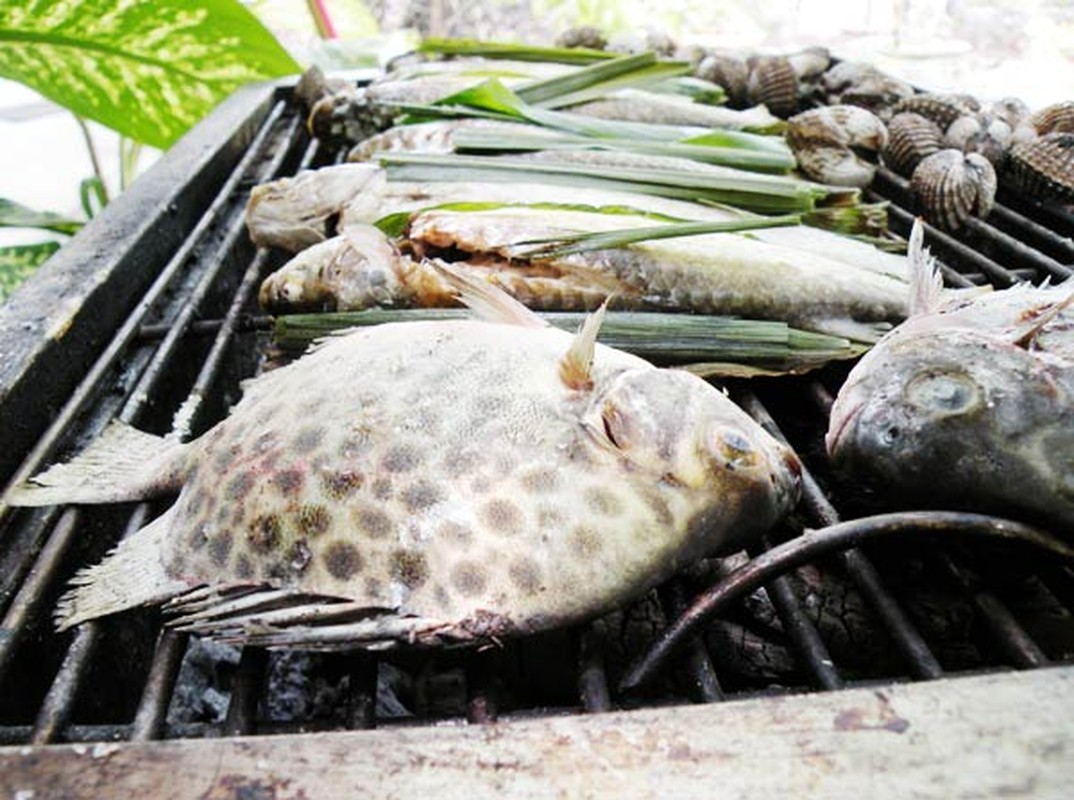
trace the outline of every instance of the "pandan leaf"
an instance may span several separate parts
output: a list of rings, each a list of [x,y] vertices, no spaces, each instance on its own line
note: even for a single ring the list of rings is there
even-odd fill
[[[0,5],[0,76],[18,81],[83,117],[92,119],[142,143],[166,149],[218,103],[243,84],[298,72],[301,68],[239,0],[156,0],[147,3],[122,0],[4,0]]]

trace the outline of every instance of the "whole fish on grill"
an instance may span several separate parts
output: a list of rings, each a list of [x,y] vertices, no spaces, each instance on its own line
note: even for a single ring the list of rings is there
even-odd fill
[[[21,505],[123,501],[178,491],[176,504],[116,548],[103,562],[80,573],[56,610],[61,628],[138,605],[170,600],[184,629],[247,643],[336,647],[479,643],[556,626],[594,615],[643,592],[695,558],[745,542],[777,521],[797,500],[799,466],[795,457],[714,387],[685,372],[659,369],[638,358],[594,343],[601,316],[594,314],[575,337],[551,328],[501,292],[460,278],[456,281],[470,303],[498,321],[398,322],[331,338],[305,357],[256,379],[226,419],[190,444],[175,444],[118,424],[74,462],[49,469],[7,499]]]
[[[530,307],[548,310],[582,310],[595,308],[608,298],[614,308],[709,313],[782,321],[805,329],[865,341],[875,340],[887,326],[905,316],[905,282],[886,274],[850,267],[834,259],[732,233],[703,234],[559,256],[529,255],[519,243],[593,231],[645,227],[653,220],[625,213],[607,214],[521,205],[479,210],[430,209],[414,213],[402,238],[391,242],[372,228],[354,229],[305,251],[264,280],[260,294],[262,305],[271,312],[324,309],[355,310],[377,305],[436,307],[454,302],[429,259],[448,259],[455,265],[496,284]]]
[[[910,318],[880,341],[852,370],[833,407],[826,442],[834,464],[857,479],[869,479],[884,490],[891,500],[995,512],[1068,527],[1074,524],[1074,307],[1074,282],[1039,288],[1023,285],[970,298],[941,299],[939,277],[921,245],[921,229],[916,226],[910,244],[914,291]]]

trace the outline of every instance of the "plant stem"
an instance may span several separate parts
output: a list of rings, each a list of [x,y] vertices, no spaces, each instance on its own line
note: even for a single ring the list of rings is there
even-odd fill
[[[87,148],[93,169],[94,173],[98,180],[102,191],[105,204],[110,200],[104,174],[99,161],[95,145],[85,120],[80,116],[75,113],[74,117],[82,132]]]

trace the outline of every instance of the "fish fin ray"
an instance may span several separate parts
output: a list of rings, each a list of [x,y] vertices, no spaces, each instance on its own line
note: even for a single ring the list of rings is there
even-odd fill
[[[88,447],[68,462],[56,464],[22,484],[14,487],[4,499],[8,504],[18,506],[39,506],[72,503],[107,503],[141,499],[166,493],[181,487],[182,457],[186,446],[162,437],[146,433],[119,421],[114,421]]]
[[[1062,312],[1074,304],[1074,291],[1070,291],[1066,296],[1042,314],[1027,327],[1018,327],[1013,330],[1013,344],[1028,349],[1036,336]],[[1065,287],[1071,281],[1066,281],[1059,286]]]
[[[547,327],[547,323],[532,311],[497,286],[490,280],[482,281],[467,273],[448,264],[433,260],[425,262],[458,292],[460,301],[473,311],[478,318],[488,321],[533,328]]]
[[[587,316],[559,365],[559,377],[569,389],[589,391],[593,385],[591,374],[597,336],[601,327],[610,298],[593,313]]]
[[[936,311],[940,306],[944,291],[943,280],[936,260],[924,246],[924,227],[919,217],[915,218],[908,242],[908,252],[910,285],[909,316],[918,316]]]
[[[187,582],[166,575],[162,559],[165,544],[175,513],[173,507],[121,542],[98,564],[81,570],[71,579],[69,591],[58,600],[55,611],[56,628],[61,631],[88,620],[143,605],[162,602],[191,588]]]

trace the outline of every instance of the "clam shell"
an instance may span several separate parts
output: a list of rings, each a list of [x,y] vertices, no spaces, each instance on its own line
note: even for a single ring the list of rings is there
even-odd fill
[[[936,122],[942,130],[946,130],[954,121],[961,117],[974,114],[977,109],[970,105],[965,97],[946,94],[932,94],[924,93],[901,99],[892,109],[893,114],[908,112],[916,113]]]
[[[1009,152],[1008,169],[1010,176],[1019,189],[1038,198],[1052,199],[1067,203],[1074,202],[1074,132],[1052,132],[1033,140],[1015,145]]]
[[[1074,131],[1074,101],[1064,101],[1043,108],[1032,114],[1029,121],[1038,134],[1042,136],[1049,133],[1062,132],[1070,133]]]
[[[911,85],[883,73],[869,65],[853,62],[842,62],[830,68],[821,78],[820,87],[826,101],[830,104],[846,104],[861,107],[871,111],[883,120],[890,119],[892,107],[901,100],[913,95],[914,90]]]
[[[788,54],[787,57],[800,82],[815,83],[831,64],[831,53],[826,47],[814,46],[795,53]]]
[[[888,124],[888,141],[883,153],[883,158],[886,164],[897,173],[909,178],[922,159],[942,149],[943,145],[943,134],[938,125],[931,120],[913,112],[903,112],[892,117]]]
[[[1012,131],[1009,125],[1004,121],[986,114],[981,114],[976,116],[963,116],[953,122],[947,129],[944,135],[944,146],[961,150],[968,153],[972,152],[981,154],[997,168],[1002,166],[1012,139]]]
[[[695,69],[696,76],[722,86],[728,95],[728,105],[733,108],[743,108],[749,104],[747,86],[749,74],[748,68],[743,60],[729,56],[711,53],[704,57]]]
[[[992,210],[997,186],[996,172],[987,158],[975,153],[965,154],[955,149],[944,149],[924,158],[914,171],[911,181],[911,189],[925,218],[932,223],[948,230],[958,230],[970,216],[985,217]]]
[[[555,40],[556,47],[585,48],[602,50],[607,47],[608,41],[603,32],[597,27],[589,25],[582,25],[565,29]]]
[[[883,123],[871,112],[855,106],[839,105],[812,109],[791,117],[786,128],[785,137],[797,160],[800,170],[813,180],[829,184],[864,187],[872,181],[880,155],[887,140],[887,132]]]
[[[798,77],[789,59],[784,56],[753,56],[747,62],[749,73],[747,84],[748,99],[751,104],[764,104],[772,114],[782,118],[787,118],[797,110],[799,96]]]
[[[1031,113],[1027,104],[1019,98],[1013,97],[1005,97],[996,101],[989,107],[988,112],[995,117],[1004,121],[1013,131],[1030,118]]]

